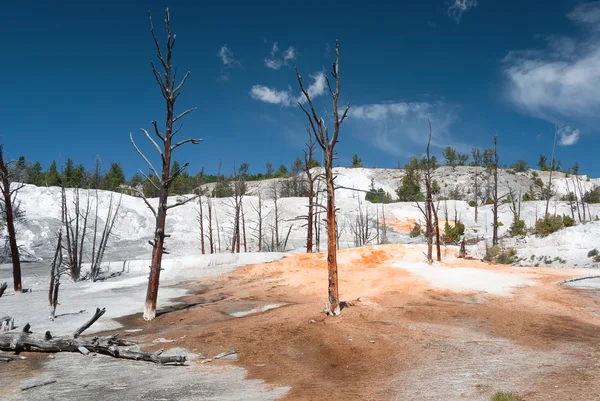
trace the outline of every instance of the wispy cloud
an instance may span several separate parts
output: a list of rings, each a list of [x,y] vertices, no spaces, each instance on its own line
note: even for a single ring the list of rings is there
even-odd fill
[[[225,80],[229,80],[229,72],[228,70],[237,66],[241,66],[241,63],[235,59],[233,52],[228,48],[227,44],[224,44],[217,53],[217,55],[221,60],[223,66],[221,72],[221,79]]]
[[[295,47],[291,46],[284,51],[280,56],[278,55],[279,51],[278,43],[274,42],[271,49],[270,53],[270,57],[264,58],[265,65],[266,67],[277,70],[283,66],[287,66],[289,62],[290,62],[296,59],[296,51]]]
[[[451,136],[451,128],[458,120],[458,115],[454,107],[442,102],[433,103],[421,102],[398,102],[394,103],[385,103],[358,105],[350,108],[348,123],[354,125],[355,131],[379,149],[395,156],[404,156],[412,154],[416,151],[423,151],[429,131],[428,118],[432,121],[432,146],[436,148],[443,148],[450,145],[455,147],[462,151],[467,151],[471,147],[454,140]]]
[[[600,122],[600,67],[600,0],[578,6],[566,16],[582,28],[583,35],[578,38],[559,36],[548,36],[544,38],[546,44],[545,48],[514,51],[509,52],[503,62],[504,72],[508,79],[508,97],[524,113],[553,123],[574,125],[580,127],[595,128]],[[576,143],[580,135],[579,130],[568,127],[573,131],[560,142],[566,146]]]
[[[272,88],[262,85],[254,85],[251,89],[250,94],[253,99],[268,103],[280,105],[284,107],[288,107],[294,105],[298,102],[302,103],[306,101],[304,95],[301,93],[295,97],[290,86],[287,91]],[[326,83],[325,73],[322,71],[310,76],[312,81],[306,89],[312,99],[322,96],[325,93]]]
[[[450,17],[457,23],[460,23],[463,13],[477,6],[477,0],[452,0],[447,3],[449,6],[447,12]]]
[[[291,90],[285,91],[278,90],[270,88],[266,86],[260,85],[254,85],[251,89],[250,94],[253,99],[272,104],[276,104],[280,105],[284,107],[289,107],[292,103],[292,99]]]
[[[564,146],[569,146],[573,145],[577,143],[580,137],[580,133],[579,129],[575,129],[569,126],[561,126],[558,130],[559,145]]]

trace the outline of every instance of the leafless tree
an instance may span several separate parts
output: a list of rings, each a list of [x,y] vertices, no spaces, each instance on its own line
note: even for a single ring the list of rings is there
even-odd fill
[[[21,270],[19,254],[19,250],[16,239],[15,221],[20,213],[17,210],[16,194],[25,185],[22,183],[14,183],[11,188],[10,178],[7,164],[4,160],[3,150],[3,146],[0,144],[0,180],[2,196],[2,202],[0,202],[2,209],[2,215],[4,223],[7,229],[10,254],[13,270],[13,287],[15,292],[22,292]]]
[[[62,220],[65,231],[66,241],[67,261],[71,278],[76,282],[80,279],[83,260],[84,242],[86,237],[88,226],[88,219],[91,208],[89,191],[86,192],[87,196],[86,204],[85,208],[82,208],[81,201],[81,192],[79,188],[73,188],[73,208],[68,207],[65,186],[61,186],[63,216]]]
[[[272,222],[271,227],[271,251],[281,251],[281,241],[279,235],[279,229],[281,217],[279,211],[279,190],[276,182],[273,182],[272,187],[272,193],[274,205]]]
[[[313,236],[315,200],[315,182],[317,175],[313,173],[311,167],[314,156],[315,144],[313,136],[310,130],[310,126],[308,124],[306,128],[309,135],[309,139],[304,150],[304,171],[307,178],[308,188],[308,212],[306,217],[307,221],[307,236],[306,253],[313,253]]]
[[[198,198],[198,219],[200,231],[201,252],[204,256],[205,252],[205,244],[204,239],[205,241],[204,224],[203,202],[203,200],[202,194],[201,192]]]
[[[255,236],[257,240],[258,245],[257,246],[258,252],[263,252],[263,221],[264,219],[262,207],[262,196],[259,192],[258,197],[258,204],[256,207],[253,203],[252,206],[257,214],[257,220],[255,232],[256,232]]]
[[[56,316],[56,311],[58,304],[58,300],[60,281],[61,276],[69,271],[69,266],[64,264],[62,237],[62,226],[59,230],[57,237],[57,244],[52,264],[51,264],[49,288],[49,292],[48,297],[50,314],[49,315],[49,319],[53,321]]]
[[[492,242],[493,246],[498,245],[498,229],[499,225],[498,220],[499,194],[498,196],[498,172],[499,160],[497,150],[497,141],[498,135],[496,132],[494,135],[494,146],[493,150],[494,154],[493,165],[492,164],[493,174],[493,204],[492,208],[493,216],[493,231]]]
[[[110,195],[109,205],[102,229],[102,232],[98,238],[98,235],[100,228],[98,212],[98,203],[99,205],[98,191],[96,191],[96,210],[94,222],[94,230],[91,250],[92,254],[90,272],[90,279],[94,282],[98,280],[101,266],[108,243],[111,234],[116,221],[121,204],[122,198],[122,194],[119,195],[119,199],[115,207],[113,200],[113,194]]]
[[[325,179],[327,187],[327,216],[328,238],[328,291],[329,295],[326,310],[327,315],[338,316],[341,312],[338,289],[338,276],[336,234],[336,216],[333,168],[334,148],[338,141],[339,129],[347,115],[350,106],[349,102],[340,116],[338,109],[338,101],[340,93],[339,58],[339,45],[336,40],[336,58],[333,64],[331,73],[335,81],[335,92],[332,88],[328,76],[326,79],[333,103],[333,120],[334,127],[333,134],[330,138],[328,126],[325,120],[317,115],[313,102],[309,93],[304,87],[301,76],[296,68],[296,73],[301,90],[310,107],[310,114],[304,107],[301,102],[298,103],[308,118],[311,129],[316,141],[324,152],[325,168]]]
[[[426,150],[426,156],[423,160],[423,175],[426,191],[426,199],[424,207],[421,206],[419,202],[416,202],[417,206],[420,210],[424,217],[426,226],[426,236],[428,249],[427,256],[427,260],[429,264],[433,264],[433,238],[435,230],[433,226],[434,222],[433,211],[434,207],[433,203],[432,186],[432,170],[430,154],[430,146],[432,134],[431,122],[428,118],[429,128],[429,135]]]
[[[151,64],[154,76],[160,88],[161,93],[166,102],[166,114],[165,133],[160,132],[157,122],[152,122],[155,134],[162,146],[162,148],[145,129],[141,129],[159,154],[162,162],[162,170],[160,174],[151,162],[140,150],[134,142],[131,132],[130,139],[135,149],[148,165],[153,175],[161,178],[157,185],[151,181],[158,193],[158,207],[156,208],[143,196],[144,201],[155,217],[154,239],[150,242],[152,246],[152,259],[144,312],[144,320],[153,320],[156,315],[156,307],[163,253],[165,252],[164,243],[167,236],[165,230],[166,216],[168,210],[194,200],[196,196],[181,200],[171,205],[167,204],[169,189],[174,180],[188,167],[187,162],[177,171],[170,171],[172,151],[187,143],[199,144],[202,139],[188,138],[173,144],[173,137],[180,131],[182,124],[173,131],[173,125],[196,108],[190,108],[178,115],[174,115],[174,107],[182,88],[190,74],[189,70],[176,85],[176,70],[172,65],[172,53],[175,42],[176,36],[172,34],[170,21],[169,10],[165,10],[165,20],[167,37],[166,46],[166,54],[164,54],[155,33],[150,12],[149,17],[150,29],[157,51],[157,56],[164,72],[160,73],[152,62]],[[147,176],[140,170],[143,176]]]
[[[559,127],[555,126],[555,134],[554,138],[552,154],[550,166],[549,178],[548,182],[547,195],[545,212],[545,216],[549,215],[548,214],[549,205],[551,196],[552,186],[552,177],[555,165],[555,161],[554,157],[555,155],[556,141],[558,133],[558,128]]]

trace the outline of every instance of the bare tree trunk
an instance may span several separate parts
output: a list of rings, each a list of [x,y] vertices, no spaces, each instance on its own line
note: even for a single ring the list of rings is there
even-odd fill
[[[439,201],[437,207],[433,207],[434,219],[435,232],[436,240],[436,251],[437,261],[440,262],[442,261],[441,254],[440,234],[439,223],[438,215],[437,211],[439,208]]]
[[[553,146],[549,177],[547,195],[546,207],[545,212],[545,216],[547,216],[549,207],[551,192],[552,180],[552,176],[554,169],[554,159],[556,143],[557,133],[558,135],[558,129],[556,125],[555,127],[555,133]]]
[[[475,169],[476,169],[475,178],[475,196],[474,200],[475,206],[475,221],[477,224],[478,220],[478,202],[479,204],[478,195],[479,191],[478,182],[478,177],[479,173],[478,170],[478,166],[476,166]]]
[[[310,125],[306,125],[306,129],[308,133],[309,140],[304,151],[304,158],[305,160],[304,167],[308,183],[308,203],[307,226],[307,234],[306,253],[313,253],[313,240],[314,208],[313,202],[315,201],[314,186],[315,177],[313,175],[311,171],[311,164],[313,160],[313,156],[315,147],[314,139],[311,130]]]
[[[50,276],[49,295],[48,299],[49,303],[50,312],[49,319],[53,321],[55,318],[56,309],[58,302],[58,289],[59,289],[62,264],[63,259],[62,254],[62,229],[58,232],[57,241],[57,245],[51,268]]]
[[[334,130],[333,137],[330,139],[328,128],[323,119],[317,116],[311,97],[303,85],[302,79],[297,70],[296,72],[300,88],[310,106],[311,114],[299,103],[300,106],[307,116],[311,127],[312,132],[317,142],[324,152],[325,160],[325,175],[327,194],[328,257],[327,255],[328,267],[328,291],[329,295],[326,307],[326,314],[333,316],[338,316],[341,311],[339,300],[338,285],[338,273],[336,239],[336,219],[334,178],[332,170],[333,166],[334,149],[335,145],[338,141],[339,130],[340,126],[346,117],[349,109],[349,103],[340,118],[338,111],[338,100],[340,92],[339,61],[339,46],[336,41],[336,59],[331,73],[335,80],[335,91],[332,89],[328,78],[326,78],[333,102],[333,108]]]
[[[243,240],[244,252],[247,253],[247,238],[246,234],[245,217],[245,213],[243,207],[243,202],[241,205],[241,212],[242,224]]]
[[[217,231],[217,236],[218,252],[221,253],[221,238],[220,233],[219,222],[217,214],[217,212],[215,209],[215,219]]]
[[[122,199],[122,193],[120,196],[116,207],[113,211],[113,195],[111,194],[109,205],[102,234],[100,237],[100,241],[96,250],[95,245],[92,250],[93,254],[93,262],[91,266],[90,276],[92,281],[96,281],[98,278],[105,251],[116,220],[118,215]]]
[[[136,151],[146,161],[155,177],[161,177],[160,185],[154,185],[158,192],[158,206],[156,210],[143,196],[144,201],[155,217],[155,223],[154,238],[151,242],[153,248],[151,265],[144,312],[144,320],[153,320],[156,315],[156,309],[162,259],[165,252],[164,243],[167,236],[165,229],[167,210],[174,207],[182,205],[196,198],[192,197],[184,201],[179,201],[172,205],[167,205],[169,189],[172,183],[187,167],[187,162],[178,171],[170,172],[172,150],[187,143],[198,144],[202,140],[194,138],[188,138],[173,144],[173,136],[179,132],[181,125],[173,131],[173,124],[196,109],[193,108],[188,109],[175,117],[174,108],[180,90],[186,81],[190,73],[188,71],[177,86],[175,82],[176,74],[172,74],[172,52],[176,37],[171,32],[169,9],[165,10],[165,22],[167,34],[166,49],[166,57],[164,56],[154,30],[150,13],[149,15],[150,30],[157,50],[157,56],[165,73],[160,73],[151,62],[153,73],[159,86],[163,97],[166,103],[166,113],[165,132],[161,134],[156,121],[152,122],[156,136],[162,143],[162,149],[146,130],[142,129],[145,135],[160,155],[162,164],[161,175],[158,171],[136,145],[130,132],[130,139]]]
[[[204,233],[204,220],[203,211],[202,196],[200,195],[198,199],[199,199],[199,220],[200,232],[201,248],[201,252],[204,256],[205,252],[205,248],[204,239],[205,238]]]
[[[21,270],[18,246],[16,240],[16,230],[14,224],[15,217],[13,207],[13,201],[12,196],[22,187],[21,183],[17,184],[13,190],[10,189],[9,175],[4,158],[2,145],[0,145],[0,178],[2,185],[2,192],[4,205],[5,223],[7,228],[10,252],[13,269],[13,285],[14,291],[18,293],[22,291],[22,287]]]
[[[498,193],[498,169],[499,161],[497,151],[497,139],[498,135],[497,132],[494,136],[494,157],[493,174],[494,178],[493,199],[493,236],[492,240],[493,246],[498,245],[498,226],[499,228],[498,219],[498,200],[499,202]]]
[[[208,226],[209,234],[208,232],[209,239],[210,253],[213,254],[214,252],[213,230],[212,227],[212,203],[210,199],[211,198],[207,198],[207,202],[208,220],[209,228]]]

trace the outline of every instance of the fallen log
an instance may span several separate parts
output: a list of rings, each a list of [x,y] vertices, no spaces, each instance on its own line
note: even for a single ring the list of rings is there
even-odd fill
[[[60,336],[54,337],[48,330],[42,335],[33,334],[30,330],[31,326],[27,323],[22,332],[10,332],[0,333],[0,350],[13,352],[17,354],[21,352],[75,352],[84,354],[95,353],[112,356],[116,358],[145,361],[160,364],[183,364],[186,360],[186,356],[162,356],[162,350],[154,353],[146,353],[133,351],[126,349],[122,349],[118,347],[128,347],[136,344],[137,342],[120,338],[118,334],[112,336],[98,337],[80,337],[81,333],[90,327],[98,318],[104,314],[105,309],[97,309],[93,317],[76,331],[72,337]]]
[[[600,276],[596,275],[594,276],[586,276],[574,278],[562,281],[558,283],[558,285],[562,285],[568,283],[584,280],[589,279],[596,279],[600,278]]]
[[[54,379],[49,379],[51,380],[47,380],[27,385],[24,385],[20,387],[21,391],[26,391],[26,390],[51,384],[58,382]]]

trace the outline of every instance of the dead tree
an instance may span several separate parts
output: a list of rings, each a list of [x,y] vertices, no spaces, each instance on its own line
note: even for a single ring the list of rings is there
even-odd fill
[[[552,181],[552,177],[554,169],[555,159],[554,160],[555,153],[557,134],[558,136],[558,129],[556,125],[555,128],[555,134],[554,138],[552,154],[550,168],[549,178],[548,182],[547,195],[545,213],[544,217],[548,215],[548,212],[551,194]]]
[[[65,186],[61,186],[62,198],[62,221],[65,231],[67,245],[66,247],[69,270],[72,280],[79,281],[83,262],[83,251],[88,225],[88,219],[91,207],[90,201],[89,190],[87,193],[87,200],[85,209],[82,210],[80,198],[80,188],[73,188],[73,209],[68,208]]]
[[[98,195],[96,190],[96,213],[94,225],[94,236],[92,244],[92,255],[90,273],[90,279],[95,282],[99,277],[101,266],[108,242],[117,218],[119,209],[120,209],[122,198],[122,194],[121,194],[115,208],[112,193],[110,197],[109,206],[104,223],[104,227],[97,243],[97,234],[99,229],[98,220]]]
[[[69,270],[68,266],[64,266],[62,238],[62,227],[57,234],[57,244],[50,272],[49,295],[48,293],[49,309],[50,311],[49,318],[52,322],[55,318],[56,314],[56,309],[58,305],[58,298],[61,275]]]
[[[258,252],[262,252],[263,248],[263,218],[264,220],[262,209],[262,197],[260,193],[258,195],[258,206],[251,205],[257,214],[257,226],[255,230],[258,244]]]
[[[327,190],[327,216],[328,238],[328,302],[326,306],[326,314],[332,316],[338,316],[341,312],[338,289],[338,273],[336,239],[336,216],[333,168],[334,148],[338,141],[339,129],[347,115],[350,106],[349,102],[340,117],[338,109],[338,101],[340,93],[339,58],[339,45],[336,40],[336,58],[333,64],[331,73],[335,81],[335,92],[332,88],[328,76],[326,79],[333,103],[333,120],[334,127],[333,136],[330,137],[328,126],[324,119],[318,117],[310,95],[303,85],[302,78],[296,68],[296,73],[301,91],[309,105],[311,113],[309,113],[299,101],[298,104],[307,116],[314,138],[324,152],[325,171]]]
[[[204,230],[204,220],[203,211],[202,194],[200,193],[198,200],[199,205],[198,212],[198,219],[200,231],[201,251],[201,252],[204,256],[205,252],[205,245],[204,241],[205,237]]]
[[[311,166],[313,159],[315,147],[314,139],[308,124],[306,128],[309,135],[309,140],[304,151],[304,171],[307,177],[308,189],[308,212],[306,217],[307,221],[307,236],[306,253],[313,253],[313,235],[314,217],[315,185],[316,175],[311,170]]]
[[[430,146],[432,134],[431,122],[428,118],[429,128],[429,135],[426,150],[426,156],[422,162],[424,172],[423,176],[426,190],[426,198],[425,207],[422,207],[417,201],[416,204],[420,210],[424,217],[426,226],[427,250],[427,260],[430,265],[433,263],[433,236],[434,232],[433,223],[434,222],[433,215],[433,207],[431,169]]]
[[[22,183],[14,183],[13,188],[11,189],[9,173],[4,158],[2,145],[0,145],[0,178],[2,197],[2,207],[4,222],[7,228],[10,253],[13,270],[13,287],[15,292],[22,292],[21,270],[19,254],[19,250],[16,239],[15,219],[16,220],[14,205],[15,207],[15,199],[17,192],[25,185]]]
[[[207,197],[207,201],[208,223],[208,237],[209,241],[210,253],[213,254],[214,252],[213,230],[212,225],[212,203],[211,199]]]
[[[274,182],[272,188],[274,206],[273,213],[274,211],[273,222],[271,225],[271,251],[281,251],[281,243],[279,235],[279,225],[280,221],[279,206],[278,202],[279,200],[279,195],[276,181]]]
[[[493,204],[492,208],[493,216],[493,231],[492,242],[493,246],[498,246],[498,229],[499,225],[498,220],[498,208],[499,204],[498,187],[498,172],[499,160],[497,150],[497,141],[498,135],[496,132],[494,135],[494,146],[493,150],[494,154],[494,161],[492,166],[493,170],[493,177],[494,181],[493,192]]]
[[[166,112],[165,133],[160,132],[157,122],[152,122],[155,134],[162,146],[159,145],[145,129],[141,129],[159,154],[162,162],[161,175],[147,157],[142,153],[133,140],[133,136],[130,132],[130,140],[135,149],[148,165],[152,174],[161,180],[156,184],[150,181],[158,192],[158,205],[156,209],[143,195],[142,197],[155,219],[154,239],[149,242],[152,246],[152,259],[143,318],[152,321],[155,317],[162,259],[165,249],[164,245],[166,236],[166,216],[168,210],[193,200],[197,197],[194,196],[167,206],[167,201],[170,187],[173,182],[187,167],[187,162],[177,171],[170,172],[172,151],[187,143],[199,144],[202,139],[188,138],[173,144],[173,137],[180,131],[182,124],[173,131],[173,125],[196,108],[190,108],[178,115],[174,115],[174,106],[182,88],[190,74],[189,70],[178,84],[176,84],[176,69],[174,70],[172,64],[172,53],[175,42],[176,36],[172,34],[168,8],[165,12],[165,20],[167,37],[166,46],[166,53],[164,55],[155,33],[150,12],[149,17],[150,29],[157,51],[157,56],[164,71],[161,75],[152,62],[151,64],[154,76],[160,88],[161,93],[166,102]]]
[[[159,364],[183,364],[186,360],[186,356],[161,356],[162,350],[152,354],[133,351],[118,347],[132,347],[136,342],[120,338],[118,334],[105,337],[94,336],[87,338],[79,336],[105,313],[105,309],[97,308],[93,316],[70,336],[55,337],[47,330],[44,335],[35,335],[30,331],[31,327],[30,323],[25,324],[22,331],[4,333],[0,334],[0,350],[18,353],[23,351],[32,352],[76,352],[86,355],[90,353],[98,353],[118,358],[147,361]]]

